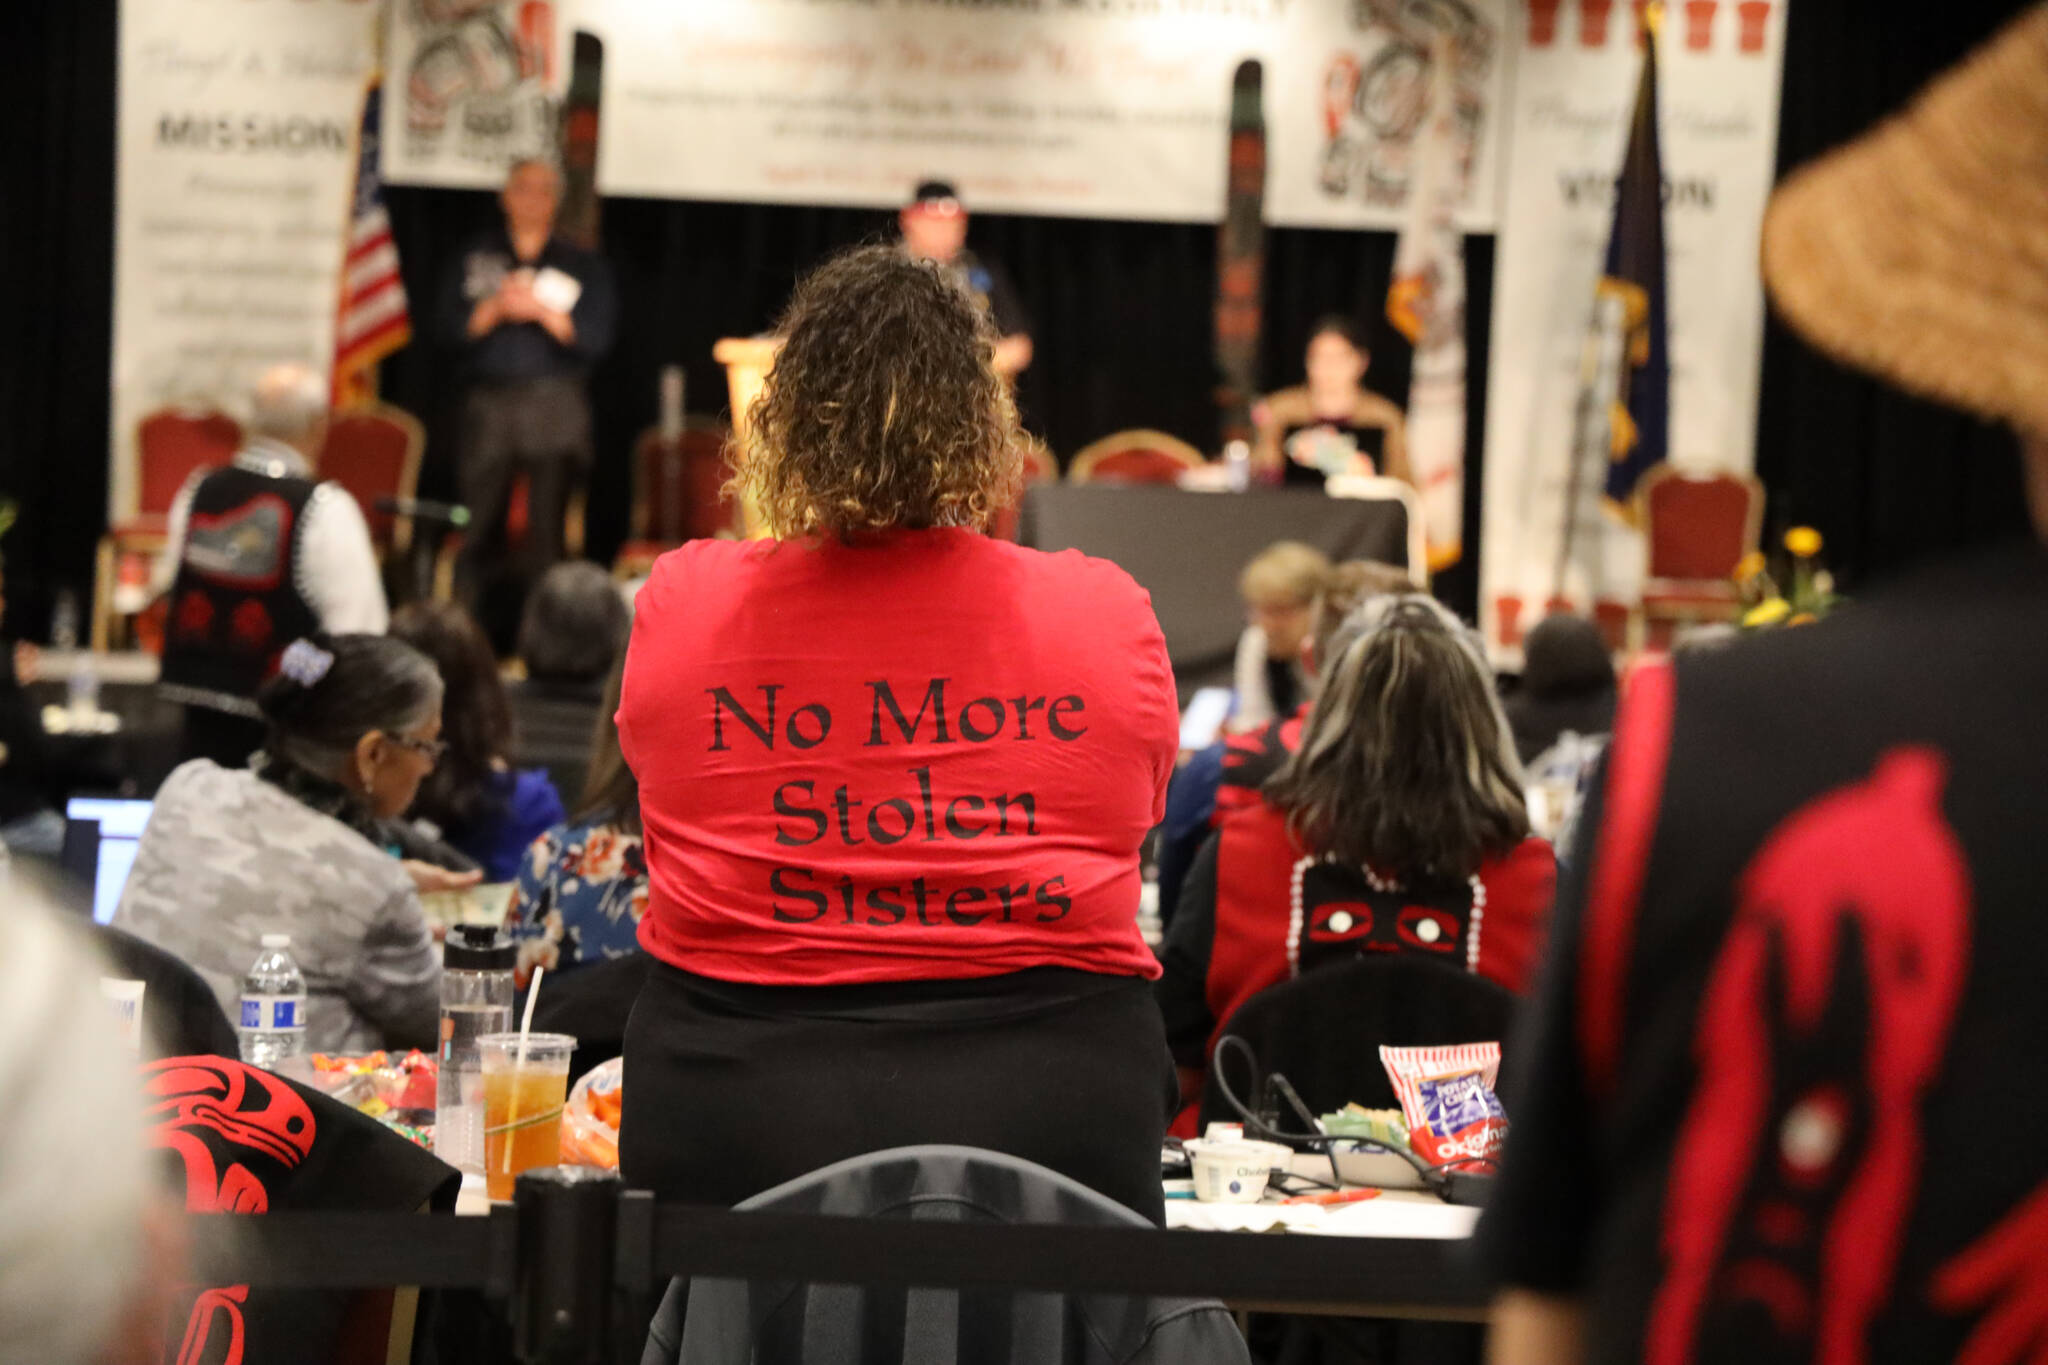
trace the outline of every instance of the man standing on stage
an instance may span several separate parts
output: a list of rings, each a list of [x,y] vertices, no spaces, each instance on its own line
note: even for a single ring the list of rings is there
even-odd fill
[[[515,483],[522,474],[528,483],[527,549],[535,573],[564,557],[564,517],[574,483],[586,475],[593,458],[591,413],[585,388],[588,373],[610,348],[616,323],[616,297],[610,269],[602,257],[556,238],[554,228],[562,181],[553,165],[529,158],[511,166],[501,198],[506,224],[472,244],[441,291],[437,320],[448,343],[464,348],[468,389],[463,406],[459,486],[472,517],[458,571],[459,594],[473,601],[480,582],[505,557],[507,513]]]
[[[931,260],[946,268],[969,293],[979,299],[991,317],[999,338],[994,355],[994,369],[1009,380],[1029,366],[1034,352],[1029,323],[1006,272],[993,258],[982,258],[966,248],[969,217],[952,184],[932,179],[918,185],[912,201],[899,215],[905,249],[912,257]]]

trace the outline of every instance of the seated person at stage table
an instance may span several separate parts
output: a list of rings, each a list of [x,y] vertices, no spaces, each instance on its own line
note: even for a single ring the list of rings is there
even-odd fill
[[[1266,785],[1262,803],[1229,816],[1194,861],[1164,947],[1158,997],[1188,1101],[1197,1098],[1209,1050],[1236,1010],[1258,992],[1307,971],[1363,953],[1412,952],[1462,966],[1516,992],[1527,988],[1554,890],[1555,863],[1549,844],[1531,836],[1519,765],[1479,640],[1434,599],[1412,594],[1372,599],[1339,634],[1355,635],[1332,662],[1295,752]]]
[[[570,797],[583,790],[607,679],[622,655],[632,616],[616,581],[598,565],[580,560],[556,565],[545,573],[526,601],[518,636],[518,649],[525,677],[505,684],[515,732],[514,765],[545,768],[558,792]]]
[[[520,947],[518,967],[522,983],[537,964],[552,973],[639,952],[638,932],[650,894],[642,832],[638,783],[620,751],[616,721],[623,667],[615,671],[604,695],[589,763],[589,777],[575,814],[534,841],[521,863],[507,921]]]
[[[185,707],[181,755],[239,768],[262,741],[265,728],[254,698],[288,642],[316,632],[377,634],[386,629],[388,612],[375,551],[359,504],[339,483],[313,481],[328,418],[328,389],[323,377],[293,363],[265,371],[255,391],[245,443],[230,465],[195,473],[171,507],[166,548],[158,563],[159,589],[170,592],[158,693]]]
[[[624,1178],[665,1198],[727,1204],[843,1157],[906,1144],[953,1143],[999,1150],[1050,1167],[1157,1221],[1163,1210],[1157,1163],[1173,1082],[1150,982],[1159,969],[1137,928],[1141,843],[1159,817],[1179,738],[1176,691],[1163,636],[1145,592],[1119,567],[1072,552],[1041,554],[980,532],[1017,488],[1019,432],[1007,388],[991,366],[995,337],[983,312],[930,264],[878,246],[840,255],[799,285],[781,332],[786,339],[742,451],[739,480],[781,540],[690,542],[662,557],[638,598],[618,721],[623,752],[638,778],[652,894],[640,938],[655,959],[624,1047],[635,1093],[620,1141]]]
[[[512,764],[513,730],[510,707],[496,661],[481,627],[465,609],[450,603],[410,603],[394,615],[390,632],[432,659],[446,689],[443,759],[422,783],[410,814],[434,827],[447,843],[479,865],[486,883],[512,882],[531,843],[565,816],[561,797],[545,771]]]
[[[1300,542],[1282,541],[1267,548],[1245,565],[1238,582],[1248,619],[1236,653],[1233,680],[1235,704],[1228,728],[1233,732],[1256,730],[1276,719],[1289,716],[1308,698],[1313,685],[1313,671],[1303,663],[1302,651],[1310,636],[1315,598],[1332,566],[1324,553]]]
[[[995,258],[977,254],[966,246],[970,216],[952,184],[943,180],[929,180],[918,184],[911,203],[901,210],[899,220],[904,250],[915,259],[932,261],[942,267],[948,278],[966,291],[989,316],[997,336],[992,363],[999,376],[1012,380],[1032,363],[1033,347],[1029,322],[1007,272]]]
[[[1357,327],[1347,318],[1331,315],[1317,322],[1306,349],[1306,384],[1274,393],[1253,406],[1252,416],[1257,431],[1253,461],[1256,475],[1267,482],[1320,487],[1330,475],[1381,475],[1412,482],[1406,451],[1404,415],[1397,405],[1362,385],[1371,360]]]
[[[393,857],[392,826],[440,755],[442,683],[430,660],[406,644],[381,636],[339,635],[298,640],[284,650],[278,672],[256,698],[269,726],[263,749],[247,768],[225,768],[201,757],[177,767],[160,789],[112,923],[184,959],[201,973],[231,1017],[237,1017],[241,978],[259,955],[264,934],[286,933],[308,988],[308,1047],[315,1052],[359,1053],[387,1047],[433,1047],[438,1025],[439,961],[417,893],[462,885],[433,869]]]

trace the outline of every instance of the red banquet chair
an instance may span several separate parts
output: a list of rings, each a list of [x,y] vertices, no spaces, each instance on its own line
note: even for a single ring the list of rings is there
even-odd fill
[[[146,414],[137,426],[137,492],[134,512],[110,526],[98,545],[91,638],[94,650],[109,649],[117,623],[135,615],[146,606],[151,563],[165,547],[169,512],[179,490],[196,471],[230,462],[241,445],[242,429],[234,419],[213,409],[168,407]]]
[[[1666,649],[1681,624],[1739,620],[1743,606],[1732,576],[1743,557],[1759,546],[1764,502],[1763,486],[1754,476],[1725,472],[1696,475],[1663,464],[1646,476],[1638,493],[1647,556],[1641,608],[1649,647]]]
[[[425,443],[423,425],[410,413],[385,403],[373,403],[332,414],[318,462],[318,477],[340,483],[359,503],[379,554],[403,553],[409,548],[412,532],[411,519],[378,509],[383,499],[412,499],[416,494]]]
[[[1203,466],[1207,461],[1195,447],[1171,435],[1151,429],[1132,429],[1114,433],[1096,441],[1076,453],[1067,478],[1073,483],[1174,484],[1185,471]]]
[[[633,454],[633,497],[630,539],[620,547],[613,564],[614,575],[625,580],[646,574],[660,555],[689,539],[708,538],[738,530],[739,502],[724,490],[732,471],[729,460],[731,434],[723,423],[704,417],[689,417],[678,440],[665,440],[658,426],[648,428],[635,443]]]
[[[1058,480],[1059,475],[1057,460],[1041,441],[1027,435],[1022,451],[1024,469],[1023,488]],[[997,510],[987,531],[991,538],[1013,542],[1017,540],[1020,528],[1023,491],[1016,500]]]

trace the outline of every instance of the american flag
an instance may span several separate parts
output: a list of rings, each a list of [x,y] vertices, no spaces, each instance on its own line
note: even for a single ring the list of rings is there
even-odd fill
[[[408,307],[380,178],[381,85],[373,85],[367,93],[360,135],[355,188],[344,260],[333,369],[333,393],[338,407],[374,394],[373,367],[385,356],[405,346],[412,337]]]

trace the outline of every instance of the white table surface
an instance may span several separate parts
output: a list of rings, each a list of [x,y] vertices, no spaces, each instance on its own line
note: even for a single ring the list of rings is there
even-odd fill
[[[1478,1219],[1479,1209],[1447,1204],[1424,1192],[1390,1189],[1369,1200],[1336,1206],[1290,1205],[1274,1202],[1247,1204],[1204,1203],[1188,1199],[1168,1199],[1165,1206],[1168,1229],[1267,1232],[1277,1230],[1303,1234],[1410,1239],[1460,1240],[1470,1236]],[[491,1208],[482,1176],[464,1175],[455,1210],[459,1216],[483,1216]]]
[[[1446,1204],[1429,1193],[1394,1190],[1360,1202],[1329,1206],[1267,1202],[1256,1204],[1205,1203],[1187,1199],[1169,1199],[1166,1203],[1166,1225],[1173,1229],[1267,1232],[1276,1230],[1302,1234],[1409,1239],[1460,1240],[1470,1237],[1479,1215],[1478,1208]]]

